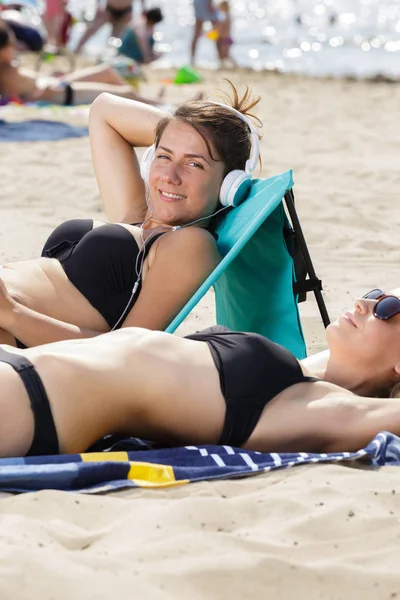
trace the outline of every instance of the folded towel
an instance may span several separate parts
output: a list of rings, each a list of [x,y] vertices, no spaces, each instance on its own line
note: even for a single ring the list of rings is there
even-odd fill
[[[49,120],[28,120],[20,122],[10,122],[0,119],[0,142],[33,141],[54,141],[69,138],[74,138],[83,137],[88,135],[88,127],[76,127],[66,123]]]
[[[386,465],[400,465],[400,439],[389,432],[380,432],[365,448],[355,452],[346,452],[323,454],[301,452],[297,453],[265,453],[253,452],[227,446],[190,446],[178,448],[156,449],[148,450],[146,444],[132,438],[127,441],[127,448],[142,448],[136,451],[115,451],[124,446],[121,440],[107,452],[95,452],[76,455],[67,455],[0,459],[0,491],[11,492],[24,492],[53,489],[89,493],[104,492],[129,487],[157,488],[175,486],[197,481],[243,477],[280,468],[287,468],[302,464],[353,461],[363,461],[377,466]]]

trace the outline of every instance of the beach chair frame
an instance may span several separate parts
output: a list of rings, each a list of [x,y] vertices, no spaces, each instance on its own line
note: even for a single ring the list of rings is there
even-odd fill
[[[317,277],[299,219],[295,206],[293,187],[285,193],[283,198],[291,223],[292,230],[294,234],[294,242],[298,245],[303,263],[299,262],[299,258],[296,252],[292,253],[296,275],[296,280],[294,283],[294,291],[298,298],[299,303],[307,300],[307,292],[313,292],[325,329],[330,323],[330,319],[322,293],[323,288],[321,279]]]

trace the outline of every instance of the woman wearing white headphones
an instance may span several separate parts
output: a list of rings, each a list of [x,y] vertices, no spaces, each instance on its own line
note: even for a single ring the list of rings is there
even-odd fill
[[[87,219],[77,219],[63,223],[51,234],[44,247],[41,259],[7,264],[0,271],[0,279],[11,293],[12,301],[0,304],[0,342],[25,347],[66,339],[93,337],[113,329],[132,326],[164,330],[221,259],[215,241],[209,229],[212,217],[219,212],[242,201],[250,189],[251,175],[259,158],[258,134],[246,114],[259,100],[252,100],[248,89],[241,99],[233,85],[233,106],[206,101],[194,101],[181,105],[172,116],[153,107],[107,94],[100,95],[91,107],[89,125],[94,168],[109,223],[102,223]],[[140,166],[132,147],[149,147]]]

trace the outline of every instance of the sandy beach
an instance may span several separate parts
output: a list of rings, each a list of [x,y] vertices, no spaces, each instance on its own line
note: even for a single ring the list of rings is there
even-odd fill
[[[400,544],[400,471],[396,468],[357,468],[340,465],[310,465],[234,481],[193,484],[169,490],[129,490],[97,497],[50,491],[16,496],[4,494],[0,500],[0,597],[6,599],[93,599],[142,597],[146,599],[270,599],[383,600],[400,597],[400,571],[398,564]],[[400,244],[399,172],[400,130],[398,123],[399,84],[305,78],[268,73],[205,71],[203,84],[183,87],[167,85],[166,102],[177,102],[192,96],[200,88],[210,93],[223,85],[220,78],[227,76],[237,85],[249,84],[262,98],[256,114],[264,123],[261,145],[263,167],[260,175],[266,177],[293,168],[296,204],[316,270],[323,282],[325,299],[331,318],[351,307],[354,298],[377,286],[388,289],[399,285]],[[0,144],[0,262],[37,256],[47,235],[63,220],[76,217],[104,217],[92,168],[88,137],[54,142]],[[79,125],[87,124],[87,110],[0,108],[0,118],[19,120],[30,118],[58,118]],[[325,348],[318,308],[311,296],[300,308],[309,352]],[[214,323],[212,291],[178,330],[182,334]],[[149,69],[147,82],[141,85],[142,94],[152,95],[169,73]]]

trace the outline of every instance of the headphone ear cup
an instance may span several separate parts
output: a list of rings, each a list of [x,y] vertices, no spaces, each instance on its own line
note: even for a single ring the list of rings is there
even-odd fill
[[[226,207],[239,205],[247,196],[250,190],[251,184],[251,175],[242,170],[233,170],[226,175],[221,185],[219,196],[220,203]]]
[[[154,158],[156,148],[154,144],[145,150],[142,157],[140,165],[140,173],[143,180],[148,184],[149,179],[150,167],[152,162]]]

